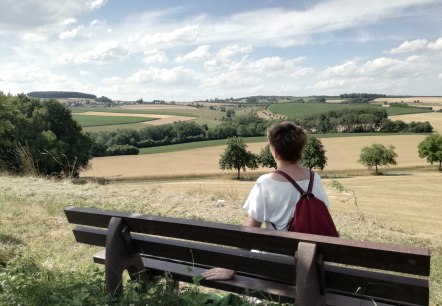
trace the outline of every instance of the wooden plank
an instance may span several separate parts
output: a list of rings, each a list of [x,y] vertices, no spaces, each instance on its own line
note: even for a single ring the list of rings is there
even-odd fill
[[[294,287],[289,285],[282,284],[261,280],[257,280],[253,278],[238,274],[233,280],[225,281],[209,281],[203,280],[199,283],[203,286],[227,291],[245,295],[254,296],[263,299],[271,299],[272,301],[284,303],[294,303]],[[204,268],[193,266],[175,262],[171,262],[150,258],[144,258],[143,262],[146,268],[148,268],[150,273],[154,275],[163,275],[165,270],[172,275],[173,279],[189,283],[193,283],[193,277],[200,275],[204,270]],[[373,301],[368,297],[358,297],[344,294],[340,294],[331,292],[326,292],[326,305],[335,306],[358,306],[365,305],[370,306],[374,305]],[[379,306],[405,305],[410,306],[417,306],[416,304],[396,302],[382,302],[376,299],[376,305]],[[104,264],[105,258],[105,252],[101,251],[94,255],[94,262],[100,264]]]
[[[294,296],[294,287],[290,285],[264,280],[257,279],[238,274],[232,280],[222,281],[213,281],[203,280],[199,283],[203,286],[236,293],[243,295],[254,296],[260,298],[271,299],[272,301],[284,303],[293,302]],[[195,267],[191,265],[164,261],[150,258],[143,258],[143,262],[146,268],[155,275],[161,275],[165,272],[170,273],[173,279],[189,283],[193,283],[193,277],[200,275],[205,269],[199,267]],[[97,263],[104,264],[105,258],[104,252],[100,252],[94,255],[94,261]]]
[[[289,283],[294,284],[293,275],[294,268],[292,259],[276,255],[255,253],[243,250],[235,250],[223,248],[216,246],[206,246],[190,242],[169,240],[156,237],[146,237],[142,235],[132,234],[133,242],[137,245],[142,245],[145,254],[149,256],[165,257],[174,260],[182,261],[194,266],[218,266],[253,274],[253,278],[269,279],[280,282],[286,282],[291,279]],[[336,266],[325,262],[325,275],[328,291],[337,292],[356,295],[359,287],[368,288],[362,292],[378,299],[384,299],[412,302],[423,306],[429,301],[428,280],[355,269]],[[105,247],[107,230],[77,226],[74,232],[78,242],[86,243]],[[279,267],[272,270],[272,266]],[[192,248],[192,253],[188,252]]]
[[[154,256],[168,258],[190,263],[195,263],[211,267],[220,266],[226,268],[251,274],[255,274],[257,278],[278,280],[279,282],[294,283],[294,258],[292,257],[270,254],[265,254],[253,252],[246,250],[229,248],[186,241],[153,237],[136,234],[132,234],[132,240],[136,247],[136,251],[140,253]],[[78,242],[105,247],[106,245],[106,230],[101,229],[78,226],[74,230],[74,234]]]
[[[413,278],[404,276],[388,274],[364,270],[360,270],[333,265],[325,263],[325,272],[327,287],[328,290],[334,292],[356,293],[357,292],[366,296],[379,297],[390,300],[400,301],[403,303],[408,303],[418,305],[427,305],[429,300],[429,280],[420,278]]]
[[[317,243],[318,247],[318,252],[323,254],[325,261],[364,267],[427,276],[430,272],[430,249],[360,241],[289,232],[271,230],[217,223],[166,217],[157,217],[128,213],[85,208],[67,207],[65,212],[69,222],[84,225],[102,227],[107,227],[110,218],[114,216],[123,218],[132,232],[136,232],[218,244],[247,249],[254,249],[291,256],[295,252],[300,241]]]

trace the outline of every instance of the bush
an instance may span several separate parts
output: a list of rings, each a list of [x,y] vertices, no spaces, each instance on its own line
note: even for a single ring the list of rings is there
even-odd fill
[[[133,146],[129,145],[114,145],[106,149],[106,155],[110,156],[123,155],[135,155],[139,154],[139,149]]]

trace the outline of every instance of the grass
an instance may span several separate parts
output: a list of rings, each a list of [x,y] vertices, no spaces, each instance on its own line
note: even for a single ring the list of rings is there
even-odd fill
[[[222,139],[220,140],[212,140],[179,144],[169,145],[157,147],[145,148],[141,148],[139,154],[152,154],[174,152],[187,150],[194,149],[225,145],[227,140]],[[389,136],[410,135],[414,135],[410,133],[360,133],[356,134],[352,133],[331,133],[329,134],[314,134],[315,137],[320,138],[334,138],[357,137],[380,136]],[[260,136],[256,137],[248,137],[244,138],[246,143],[257,143],[266,142],[267,138],[264,136]]]
[[[188,150],[194,149],[211,147],[216,146],[226,145],[227,141],[226,139],[222,139],[218,140],[213,140],[197,142],[186,143],[170,145],[156,147],[146,148],[140,148],[140,154],[153,154],[173,152]],[[266,141],[266,136],[260,136],[258,137],[248,137],[244,139],[246,143],[257,143]]]
[[[322,103],[315,103],[290,103],[274,104],[269,107],[269,110],[277,114],[284,115],[290,118],[296,118],[301,119],[315,114],[319,114],[327,112],[332,110],[355,109],[361,109],[369,107],[380,108],[382,107],[378,105],[362,104],[344,104]],[[390,108],[385,108],[388,115],[396,115],[413,113],[417,113],[428,112],[427,110],[411,108],[392,107]]]
[[[155,118],[138,117],[120,116],[116,117],[117,116],[94,116],[77,114],[73,114],[72,117],[83,127],[90,127],[103,126],[116,125],[127,124],[138,123],[148,121],[155,120]]]
[[[161,283],[152,287],[145,293],[140,292],[135,284],[126,283],[126,294],[120,301],[114,301],[104,293],[103,268],[93,265],[91,257],[99,248],[76,243],[72,233],[72,226],[68,224],[62,210],[69,205],[187,218],[242,225],[245,215],[242,209],[243,202],[254,183],[253,179],[239,181],[222,178],[183,180],[124,182],[101,185],[94,183],[75,185],[68,181],[49,181],[42,178],[0,176],[0,287],[0,305],[180,305],[191,305],[188,299],[197,300],[192,285],[190,291],[183,287],[177,296]],[[431,305],[442,304],[442,222],[439,217],[442,213],[439,203],[441,176],[437,171],[411,171],[405,172],[391,172],[387,175],[350,177],[344,173],[337,177],[322,180],[332,205],[331,212],[339,231],[344,238],[429,247],[432,253],[430,282]],[[225,201],[220,205],[220,199]]]

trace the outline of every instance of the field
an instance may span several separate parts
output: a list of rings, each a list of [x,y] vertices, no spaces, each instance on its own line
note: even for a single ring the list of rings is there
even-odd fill
[[[149,117],[121,116],[108,116],[104,115],[98,116],[90,116],[87,112],[82,114],[73,114],[72,117],[83,127],[103,126],[116,125],[127,124],[143,122],[147,122],[156,119]]]
[[[242,205],[256,177],[252,177],[248,180],[236,181],[230,177],[179,179],[179,172],[170,180],[127,181],[102,185],[93,182],[78,186],[68,181],[49,181],[42,178],[27,178],[0,176],[0,208],[3,212],[0,216],[0,263],[11,259],[21,253],[25,261],[13,261],[19,269],[21,262],[28,262],[11,283],[19,289],[7,285],[0,295],[0,305],[10,290],[15,293],[14,299],[21,300],[23,305],[38,305],[35,300],[49,298],[45,305],[51,301],[75,305],[68,297],[90,299],[89,293],[96,295],[102,290],[103,278],[93,267],[92,256],[99,248],[81,245],[75,242],[71,229],[63,213],[63,208],[70,205],[188,218],[235,224],[241,224],[245,217]],[[324,178],[323,182],[331,202],[331,212],[341,236],[345,238],[430,247],[432,252],[431,281],[431,305],[440,305],[442,298],[442,211],[440,204],[442,179],[441,173],[433,171],[395,171],[383,176],[363,176],[351,177],[343,175],[333,178]],[[0,273],[0,282],[5,281],[4,274]]]
[[[284,115],[290,118],[296,118],[300,119],[316,114],[324,113],[332,110],[355,109],[361,109],[369,107],[381,107],[380,105],[362,104],[347,104],[325,103],[315,103],[290,103],[274,104],[269,107],[269,110],[277,114]],[[414,113],[429,112],[425,110],[416,109],[412,108],[390,107],[392,108],[385,108],[389,116],[394,115],[406,114],[410,113]]]
[[[442,109],[442,97],[403,97],[399,98],[380,98],[376,99],[372,102],[382,104],[385,102],[390,103],[399,103],[401,102],[409,104],[413,106],[422,107],[432,107],[435,111]]]
[[[162,119],[150,122],[147,124],[163,124],[172,123],[176,121],[193,120],[200,124],[206,124],[210,127],[216,126],[221,118],[226,114],[217,109],[211,109],[208,107],[198,108],[185,105],[127,105],[129,106],[102,108],[71,108],[72,114],[81,114],[92,113],[99,114],[102,116],[109,116],[109,113],[118,114],[121,116],[133,116],[158,118]],[[103,126],[97,127],[87,128],[88,131],[111,130],[118,129],[114,126]],[[122,126],[118,128],[133,128],[138,129],[145,126],[142,124],[133,124],[131,125]],[[138,116],[142,114],[144,116]]]
[[[91,161],[91,168],[80,174],[84,176],[91,176],[106,177],[118,179],[132,177],[143,177],[147,176],[160,177],[169,177],[175,175],[184,176],[219,175],[227,172],[219,169],[218,160],[225,147],[221,145],[176,152],[165,153],[158,147],[159,153],[146,155],[124,156],[105,157],[95,158]],[[323,138],[322,142],[327,152],[328,164],[324,170],[331,171],[340,171],[350,169],[363,170],[363,166],[357,162],[361,148],[374,143],[391,144],[395,146],[398,154],[398,167],[414,167],[427,166],[426,162],[418,157],[417,146],[425,137],[425,135],[392,135],[388,136],[372,136]],[[248,143],[248,150],[257,153],[265,146],[266,142]],[[256,172],[265,171],[265,169],[254,170],[246,172]],[[263,138],[257,138],[258,142]]]

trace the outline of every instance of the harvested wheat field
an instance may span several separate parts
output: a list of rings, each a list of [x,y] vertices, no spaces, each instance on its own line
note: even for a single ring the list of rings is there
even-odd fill
[[[118,108],[124,109],[143,110],[158,110],[158,109],[162,110],[166,109],[167,110],[172,110],[191,109],[196,109],[196,107],[185,105],[177,105],[179,104],[174,105],[156,104],[145,104],[141,105],[129,105],[121,106]]]
[[[162,177],[226,174],[231,177],[236,171],[224,171],[219,169],[218,161],[226,146],[211,147],[167,153],[143,155],[123,156],[106,157],[94,158],[91,162],[91,168],[81,173],[81,176],[89,176],[104,177],[116,179],[123,178]],[[426,166],[426,161],[418,157],[417,146],[425,137],[424,135],[399,135],[397,136],[368,136],[329,138],[322,139],[328,160],[325,170],[330,171],[353,169],[365,169],[362,165],[357,162],[362,147],[377,143],[386,145],[391,144],[396,147],[398,167]],[[253,152],[259,153],[266,143],[248,144],[248,149]],[[262,168],[253,171],[268,171]]]
[[[409,123],[412,121],[419,122],[417,121],[423,122],[428,121],[438,133],[442,133],[442,112],[430,112],[432,113],[411,114],[392,116],[389,117],[389,119],[394,120],[401,120],[407,123]]]
[[[128,113],[123,113],[101,112],[95,112],[89,111],[81,113],[81,115],[97,116],[114,117],[132,117],[157,118],[157,120],[142,122],[143,124],[152,125],[160,125],[167,124],[179,121],[186,121],[196,119],[196,117],[175,116],[173,115],[150,114]]]
[[[442,109],[442,97],[405,97],[401,98],[378,98],[372,101],[375,103],[382,103],[386,102],[391,103],[406,103],[412,105],[410,106],[423,107],[432,107],[435,111]]]

